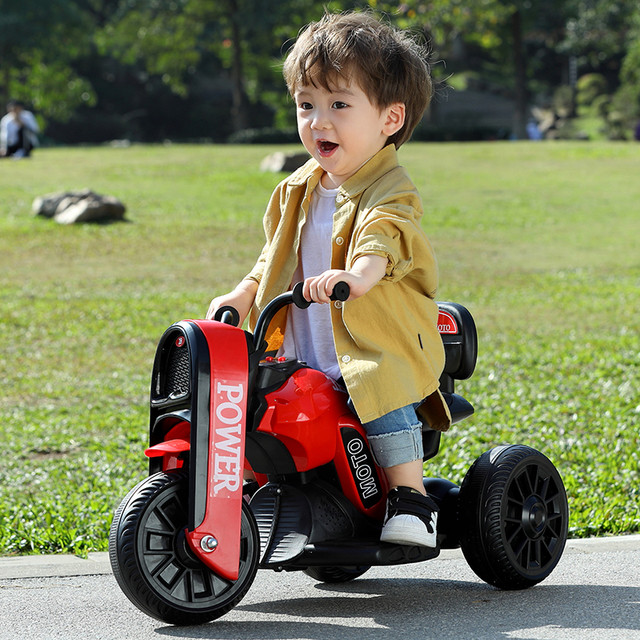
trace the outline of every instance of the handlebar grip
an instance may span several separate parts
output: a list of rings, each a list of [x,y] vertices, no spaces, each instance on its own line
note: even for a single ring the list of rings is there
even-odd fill
[[[307,309],[312,303],[304,298],[302,292],[303,286],[303,282],[299,282],[294,285],[292,292],[292,299],[294,304],[301,309]],[[333,293],[330,295],[330,299],[336,301],[346,301],[350,295],[350,287],[345,281],[339,281],[334,287]]]
[[[223,306],[217,309],[212,319],[236,327],[239,325],[240,318],[239,313],[234,307],[228,306]]]
[[[330,297],[331,300],[345,301],[349,298],[350,294],[350,288],[348,284],[343,281],[339,281],[334,287],[333,293]]]
[[[303,282],[299,282],[294,285],[292,292],[292,301],[297,307],[301,309],[305,309],[310,306],[311,302],[305,299],[302,293],[303,286]]]

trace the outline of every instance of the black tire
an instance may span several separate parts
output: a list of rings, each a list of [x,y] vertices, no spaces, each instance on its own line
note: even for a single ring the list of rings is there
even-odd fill
[[[370,569],[370,566],[312,566],[304,570],[305,574],[316,580],[327,583],[344,583],[356,579]]]
[[[468,471],[460,488],[459,511],[460,540],[463,553],[471,569],[485,582],[502,589],[523,589],[539,583],[553,571],[563,553],[568,531],[568,507],[566,493],[561,477],[554,466],[543,454],[527,446],[511,445],[497,447],[481,455]]]
[[[140,610],[157,619],[175,625],[188,625],[201,624],[222,616],[234,607],[246,593],[254,580],[258,564],[259,536],[253,515],[244,500],[242,506],[240,572],[236,582],[224,579],[202,564],[188,547],[184,533],[187,521],[187,498],[188,476],[185,471],[169,473],[158,473],[145,479],[130,491],[117,510],[111,525],[109,551],[113,572],[123,592]]]

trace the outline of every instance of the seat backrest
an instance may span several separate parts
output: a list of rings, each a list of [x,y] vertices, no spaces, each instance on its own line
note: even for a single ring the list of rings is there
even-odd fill
[[[474,320],[470,312],[461,304],[449,302],[438,302],[439,315],[438,320],[438,329],[444,344],[446,359],[443,373],[458,381],[471,377],[475,368],[477,357],[477,333]]]

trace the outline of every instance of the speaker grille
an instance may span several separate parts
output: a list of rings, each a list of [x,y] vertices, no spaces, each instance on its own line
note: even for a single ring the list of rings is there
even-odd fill
[[[170,350],[168,358],[165,391],[165,397],[176,397],[188,394],[190,390],[190,368],[188,347],[184,344],[181,348],[173,345]]]
[[[154,369],[154,376],[152,400],[156,402],[179,399],[187,396],[191,392],[190,385],[191,372],[190,361],[190,351],[185,337],[182,333],[176,332],[168,338],[162,347]]]

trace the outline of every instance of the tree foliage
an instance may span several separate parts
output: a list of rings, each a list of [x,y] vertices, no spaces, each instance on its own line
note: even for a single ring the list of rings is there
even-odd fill
[[[0,59],[2,63],[2,75],[0,79],[0,96],[4,102],[10,97],[20,98],[31,102],[42,114],[63,120],[69,117],[79,104],[94,104],[95,98],[90,82],[78,76],[69,64],[72,59],[87,51],[91,26],[84,13],[76,3],[68,0],[0,0]]]
[[[450,74],[470,71],[516,98],[516,126],[522,128],[530,102],[576,80],[572,75],[597,72],[607,79],[609,92],[626,105],[626,120],[640,115],[637,96],[640,92],[640,8],[634,0],[445,0],[329,0],[213,0],[0,0],[0,98],[17,97],[32,103],[39,115],[52,123],[51,131],[69,139],[93,128],[96,138],[123,135],[147,139],[208,135],[221,140],[234,130],[292,123],[291,108],[284,91],[280,71],[282,56],[301,27],[326,11],[371,10],[423,36],[430,43],[435,78],[446,79]],[[66,129],[60,124],[71,119]]]
[[[194,71],[200,59],[200,52],[197,45],[205,26],[196,5],[188,0],[128,0],[118,4],[117,8],[95,36],[95,42],[99,53],[104,56],[112,56],[124,64],[131,67],[139,66],[147,74],[156,75],[174,91],[180,95],[185,95],[187,91],[184,75]]]

